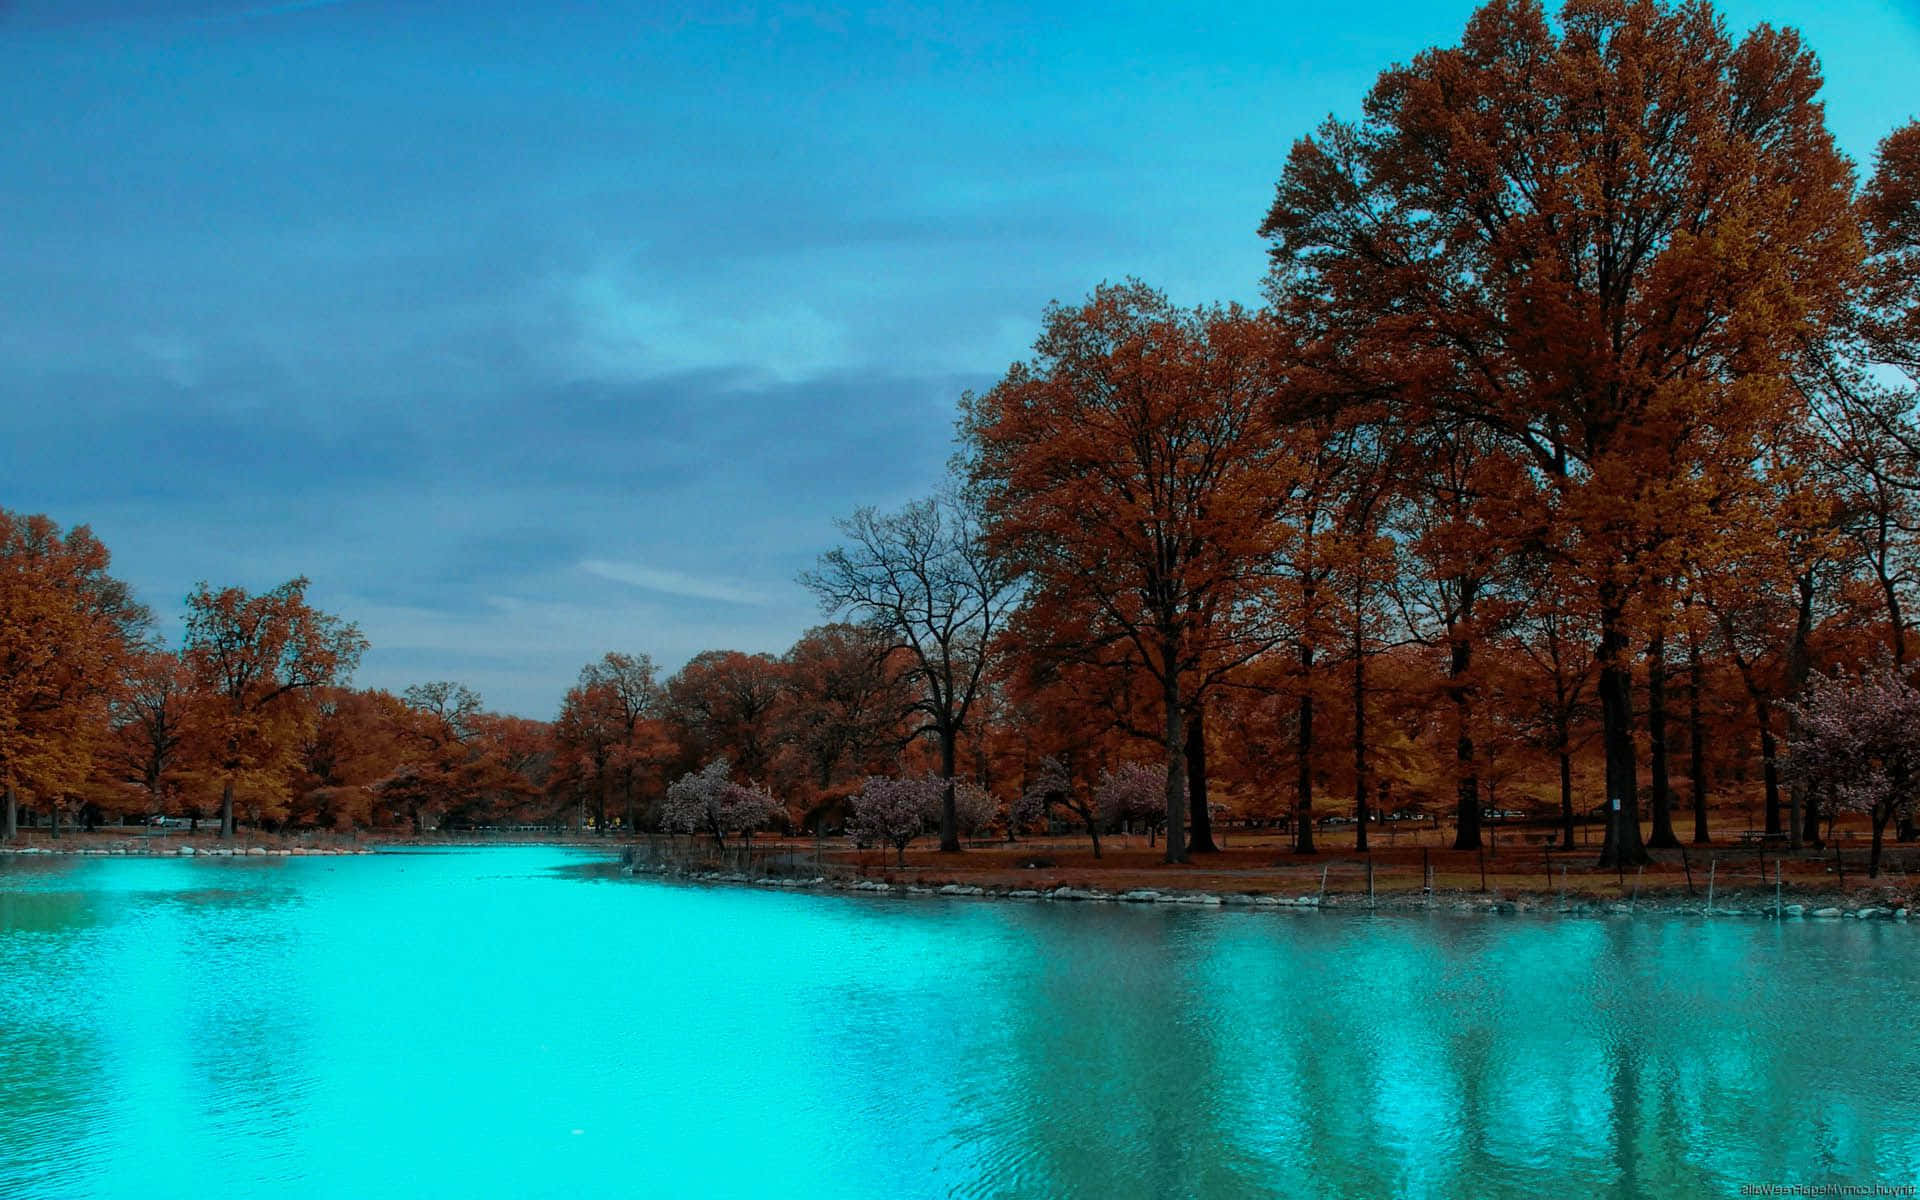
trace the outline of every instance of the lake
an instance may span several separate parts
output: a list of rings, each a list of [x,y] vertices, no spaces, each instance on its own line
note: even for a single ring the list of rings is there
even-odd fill
[[[885,897],[683,885],[621,877],[610,856],[557,848],[504,848],[339,858],[161,859],[0,855],[0,1197],[777,1197],[1724,1196],[1745,1185],[1920,1183],[1920,930],[1889,922],[1351,914]]]

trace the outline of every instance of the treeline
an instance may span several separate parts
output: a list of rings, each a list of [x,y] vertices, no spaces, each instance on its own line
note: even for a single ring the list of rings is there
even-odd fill
[[[551,725],[492,716],[458,684],[427,684],[396,697],[341,685],[364,644],[352,627],[306,609],[299,580],[265,597],[197,591],[179,651],[145,646],[140,615],[86,532],[9,518],[0,781],[38,808],[242,813],[265,824],[408,827],[570,819],[602,828],[848,828],[900,845],[890,808],[931,803],[943,847],[1053,815],[1098,832],[1118,819],[1164,828],[1169,860],[1213,848],[1216,815],[1284,821],[1304,854],[1338,815],[1363,849],[1380,815],[1447,814],[1457,847],[1477,848],[1489,810],[1550,817],[1569,847],[1582,818],[1603,814],[1603,863],[1630,862],[1745,815],[1789,845],[1816,844],[1843,812],[1911,837],[1916,746],[1909,667],[1920,475],[1920,123],[1890,133],[1865,175],[1835,149],[1818,97],[1819,64],[1792,32],[1764,27],[1735,39],[1709,5],[1571,3],[1552,21],[1536,3],[1494,2],[1475,13],[1461,41],[1384,71],[1355,121],[1332,120],[1294,145],[1261,228],[1271,248],[1265,307],[1181,307],[1135,280],[1048,309],[1031,358],[961,405],[955,475],[935,497],[892,513],[860,510],[805,582],[835,618],[780,656],[709,651],[666,680],[637,652],[589,664]],[[1151,821],[1108,779],[1149,761],[1163,797]],[[940,778],[937,801],[868,776]]]

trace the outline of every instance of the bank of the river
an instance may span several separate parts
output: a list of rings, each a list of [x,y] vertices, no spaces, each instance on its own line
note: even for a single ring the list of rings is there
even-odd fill
[[[625,861],[625,873],[703,884],[834,891],[886,896],[951,897],[1009,900],[1238,907],[1286,911],[1395,912],[1445,912],[1491,914],[1548,913],[1596,916],[1636,915],[1688,915],[1826,920],[1833,919],[1909,921],[1915,905],[1910,897],[1889,891],[1843,896],[1820,892],[1734,890],[1706,898],[1665,891],[1612,900],[1587,894],[1475,892],[1440,888],[1415,892],[1397,891],[1364,895],[1315,893],[1287,894],[1270,891],[1205,891],[1140,888],[1113,890],[1090,886],[1004,887],[949,881],[905,882],[831,875],[805,877],[752,875],[742,872],[690,870],[666,864]]]
[[[249,859],[352,855],[477,847],[554,846],[618,855],[626,873],[706,884],[835,891],[869,895],[956,897],[1011,900],[1246,907],[1282,911],[1521,913],[1592,915],[1666,914],[1906,921],[1920,911],[1920,897],[1906,873],[1870,882],[1855,872],[1841,890],[1832,865],[1812,856],[1761,859],[1733,848],[1682,862],[1658,861],[1640,873],[1597,872],[1578,851],[1542,861],[1510,852],[1485,874],[1486,859],[1415,846],[1382,849],[1372,862],[1337,856],[1321,861],[1275,858],[1275,846],[1245,846],[1201,864],[1168,867],[1145,844],[1110,847],[1105,858],[1091,858],[1063,845],[979,847],[960,856],[915,851],[902,866],[891,857],[832,843],[799,845],[789,840],[758,843],[723,865],[703,846],[679,842],[625,842],[590,836],[388,836],[363,840],[350,835],[245,833],[228,842],[213,836],[77,831],[59,839],[0,848],[0,861],[8,855]]]

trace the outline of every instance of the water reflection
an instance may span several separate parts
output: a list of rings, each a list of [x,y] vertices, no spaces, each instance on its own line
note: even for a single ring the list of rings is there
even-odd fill
[[[249,865],[81,859],[0,874],[0,1196],[762,1195],[1216,1197],[1281,1195],[1526,1197],[1567,1190],[1622,1197],[1734,1195],[1742,1183],[1905,1183],[1920,1178],[1920,1056],[1910,1032],[1920,970],[1913,930],[1896,924],[1304,915],[1186,909],[895,900],[608,881],[603,859],[539,849]]]

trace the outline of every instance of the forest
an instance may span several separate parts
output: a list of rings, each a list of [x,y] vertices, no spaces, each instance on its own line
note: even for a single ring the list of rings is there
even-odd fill
[[[1850,162],[1827,127],[1817,57],[1790,29],[1731,32],[1712,5],[1576,0],[1554,17],[1526,0],[1495,0],[1477,11],[1458,41],[1387,68],[1354,109],[1294,141],[1267,212],[1247,214],[1268,247],[1262,306],[1182,305],[1141,280],[1113,281],[1042,313],[1030,357],[958,403],[952,474],[899,510],[855,509],[802,583],[819,599],[824,620],[779,654],[713,649],[666,673],[635,643],[584,665],[551,721],[497,714],[459,681],[423,681],[396,694],[350,683],[368,642],[348,616],[315,610],[301,578],[264,592],[202,584],[187,597],[179,644],[166,644],[82,518],[0,511],[0,837],[171,815],[218,829],[450,832],[527,825],[587,831],[851,835],[876,846],[936,835],[942,849],[1046,827],[1147,830],[1174,863],[1210,852],[1226,824],[1285,828],[1295,854],[1366,847],[1392,821],[1440,820],[1458,849],[1478,849],[1490,821],[1531,821],[1574,847],[1577,827],[1597,821],[1601,865],[1640,864],[1651,851],[1751,834],[1790,851],[1822,845],[1842,822],[1883,841],[1914,840],[1920,725],[1911,624],[1920,502],[1920,121],[1889,131],[1869,164]]]

